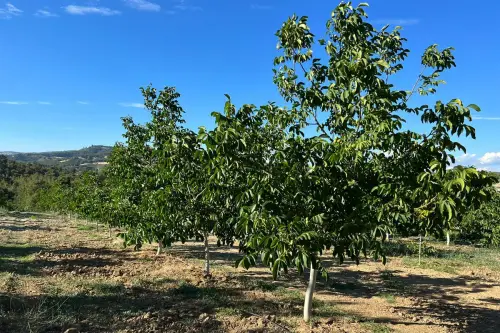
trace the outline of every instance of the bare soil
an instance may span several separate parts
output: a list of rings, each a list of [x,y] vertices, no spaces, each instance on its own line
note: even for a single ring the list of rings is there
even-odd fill
[[[307,284],[307,272],[303,277],[293,272],[274,281],[266,266],[246,270],[234,268],[234,261],[240,256],[236,248],[212,246],[213,278],[203,278],[203,244],[194,242],[174,245],[159,256],[155,255],[155,243],[137,251],[123,248],[120,239],[108,236],[108,229],[101,226],[98,232],[95,225],[46,215],[20,214],[16,216],[0,216],[0,332],[265,332],[500,332],[500,251],[486,251],[463,246],[447,247],[433,243],[440,255],[424,257],[420,266],[415,257],[391,257],[387,265],[368,260],[358,265],[349,262],[339,266],[330,261],[329,280],[319,280],[314,305],[314,319],[310,325],[302,322],[303,295]]]

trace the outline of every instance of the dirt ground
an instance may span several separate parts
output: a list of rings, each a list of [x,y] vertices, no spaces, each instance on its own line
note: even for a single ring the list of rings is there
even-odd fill
[[[155,256],[155,244],[146,246],[140,252],[122,248],[120,239],[108,236],[108,230],[102,226],[98,232],[93,224],[37,214],[19,214],[15,216],[0,216],[0,332],[283,332],[500,332],[500,251],[432,244],[433,252],[423,257],[420,266],[415,255],[390,257],[387,265],[367,260],[358,266],[349,262],[340,266],[331,264],[329,279],[318,282],[314,305],[314,319],[309,325],[302,322],[303,295],[307,284],[307,278],[292,272],[274,282],[265,266],[247,270],[233,268],[239,255],[237,249],[212,245],[213,279],[203,279],[203,249],[201,243],[177,244],[159,256]]]

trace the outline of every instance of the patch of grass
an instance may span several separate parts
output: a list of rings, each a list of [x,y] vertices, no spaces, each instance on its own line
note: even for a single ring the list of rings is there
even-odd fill
[[[19,279],[17,275],[14,273],[8,272],[6,273],[1,275],[0,278],[0,290],[4,290],[8,292],[12,292],[16,290],[16,289],[19,285]]]
[[[423,258],[419,266],[418,258],[407,257],[403,259],[403,264],[412,267],[419,267],[424,269],[428,269],[440,272],[451,274],[457,274],[457,268],[459,269],[465,267],[465,264],[460,262],[451,262],[448,260],[433,258]]]
[[[98,295],[119,295],[123,293],[125,289],[122,283],[114,282],[99,282],[95,283],[92,283],[86,286],[91,289]]]
[[[56,296],[60,295],[64,293],[64,289],[60,286],[55,284],[47,284],[42,287],[43,293],[47,294],[51,296]]]
[[[33,262],[36,253],[42,249],[41,247],[31,246],[28,244],[12,244],[12,243],[5,246],[0,246],[0,271],[14,272],[20,274],[29,274],[32,268],[32,267],[29,263]]]
[[[196,298],[200,296],[201,296],[201,289],[185,281],[180,281],[177,289],[175,289],[175,294],[181,295],[184,298]]]
[[[439,257],[448,263],[452,263],[456,267],[485,267],[490,269],[494,271],[500,271],[500,249],[496,248],[465,248],[465,250],[460,249],[456,249],[448,251],[445,251],[443,255]]]
[[[396,298],[394,294],[388,293],[380,293],[382,294],[378,295],[380,298],[384,299],[390,304],[394,304],[396,302]]]
[[[143,278],[137,278],[132,281],[132,287],[145,288],[146,288],[151,285],[151,281]]]
[[[199,287],[184,281],[181,281],[175,289],[171,289],[171,292],[176,296],[183,300],[199,300],[206,304],[211,306],[216,307],[226,304],[228,304],[229,299],[227,295],[224,290],[218,289],[214,287]]]
[[[329,286],[330,287],[336,290],[343,291],[351,290],[355,290],[359,288],[359,285],[353,282],[342,282],[338,281],[340,282],[331,282]]]
[[[0,315],[0,324],[7,325],[7,332],[49,332],[47,331],[59,332],[64,330],[63,328],[78,322],[79,313],[75,312],[73,306],[67,304],[69,298],[61,298],[49,296],[44,296],[34,299],[28,299],[22,296],[16,297],[4,296],[0,295],[0,314],[2,309],[9,309]]]
[[[251,278],[247,277],[242,277],[239,279],[244,285],[245,289],[254,290],[260,290],[264,292],[271,292],[275,291],[280,288],[282,288],[279,284],[264,280]]]
[[[80,224],[78,225],[77,226],[77,230],[84,231],[88,231],[95,230],[95,226],[94,225],[90,225]]]
[[[272,293],[277,297],[283,302],[289,302],[293,307],[297,307],[302,308],[305,296],[303,291],[300,290],[282,287],[279,287]],[[313,297],[313,316],[322,318],[327,317],[331,317],[337,315],[344,315],[335,307],[334,303],[328,302],[323,301]]]
[[[216,311],[217,316],[227,317],[232,316],[240,316],[241,314],[239,310],[233,307],[219,307]]]
[[[362,323],[362,325],[363,327],[371,332],[376,333],[390,333],[394,331],[388,327],[385,325],[380,323],[370,322],[364,322],[366,323]]]
[[[257,288],[265,292],[275,291],[276,290],[280,287],[279,285],[275,283],[269,282],[262,280],[254,280]]]
[[[157,277],[155,278],[150,279],[140,278],[135,278],[132,282],[132,286],[138,288],[168,289],[172,287],[174,283],[176,285],[177,285],[177,281],[173,279],[164,277]]]
[[[383,281],[384,286],[389,289],[394,290],[400,291],[404,291],[407,287],[404,282],[400,280],[394,275],[392,271],[388,270],[383,270],[385,271],[380,272],[380,277]]]
[[[287,288],[280,286],[280,287],[276,289],[273,293],[275,295],[280,298],[291,301],[301,301],[304,297],[303,293],[298,290],[294,289]]]
[[[385,270],[380,273],[380,278],[385,281],[392,279],[394,276],[395,275],[391,272],[393,271],[387,270]]]
[[[395,257],[402,256],[418,256],[419,252],[419,241],[398,240],[394,241],[388,242],[384,244],[384,250],[386,255]],[[422,241],[421,254],[423,256],[436,256],[440,251],[434,247],[429,245],[426,241]]]
[[[337,315],[342,315],[343,313],[338,310],[333,303],[320,300],[313,299],[313,314],[320,317],[331,317]]]
[[[25,262],[30,260],[31,257],[36,253],[42,250],[42,247],[39,247],[32,244],[12,244],[12,243],[7,246],[0,246],[0,259],[7,260],[11,259]]]
[[[386,251],[388,255],[395,256],[404,256],[403,261],[404,264],[411,267],[418,267],[451,274],[458,274],[460,270],[464,270],[470,268],[487,268],[494,271],[500,271],[500,249],[496,248],[476,248],[468,246],[464,247],[444,247],[442,243],[434,242],[423,242],[422,247],[421,264],[418,266],[418,242],[411,242],[401,241],[390,242],[386,244]]]

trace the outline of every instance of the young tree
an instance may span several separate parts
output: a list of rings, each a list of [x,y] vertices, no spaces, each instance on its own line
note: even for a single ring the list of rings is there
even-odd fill
[[[500,194],[494,189],[490,188],[492,199],[489,201],[484,203],[476,209],[465,212],[456,222],[455,228],[457,231],[457,236],[460,241],[475,244],[480,244],[484,246],[491,246],[500,247]]]
[[[124,118],[127,142],[117,146],[110,160],[109,174],[115,179],[119,190],[115,190],[113,195],[119,203],[138,213],[138,218],[122,221],[127,228],[127,232],[123,234],[126,244],[133,243],[140,246],[143,242],[159,242],[158,254],[163,246],[169,246],[176,241],[185,241],[193,238],[205,241],[205,274],[210,276],[208,236],[213,233],[219,238],[219,244],[228,243],[231,239],[231,228],[223,227],[228,219],[225,191],[220,190],[221,186],[211,181],[213,168],[212,161],[219,155],[214,148],[214,134],[202,127],[198,133],[183,127],[183,111],[178,102],[179,94],[171,86],[159,91],[149,86],[142,89],[146,108],[151,112],[151,119],[144,125],[136,125],[131,118]]]
[[[358,263],[360,257],[370,252],[376,257],[383,254],[382,241],[395,222],[413,225],[424,232],[442,232],[463,208],[463,197],[473,196],[479,200],[486,197],[481,193],[473,193],[467,184],[478,175],[476,171],[452,172],[446,169],[455,161],[451,152],[466,149],[452,138],[463,133],[475,137],[474,129],[466,122],[471,120],[471,110],[480,111],[474,103],[466,107],[458,98],[446,103],[438,101],[432,106],[411,107],[408,103],[413,94],[418,93],[423,96],[435,93],[443,71],[455,66],[451,47],[440,51],[435,44],[426,49],[422,57],[422,69],[411,91],[396,89],[391,78],[403,68],[403,62],[408,53],[398,26],[391,32],[386,25],[379,31],[366,21],[365,4],[354,7],[349,2],[338,5],[327,24],[326,38],[318,41],[328,58],[325,62],[313,57],[314,36],[307,25],[307,17],[291,16],[277,33],[282,54],[275,59],[275,81],[282,96],[292,107],[290,112],[273,115],[264,112],[265,124],[251,129],[247,136],[258,136],[263,126],[273,124],[277,130],[285,133],[276,144],[267,146],[268,156],[255,168],[248,168],[248,196],[253,197],[252,204],[243,206],[238,227],[247,231],[243,246],[247,254],[240,264],[249,268],[259,253],[272,270],[274,277],[293,266],[300,271],[310,266],[310,283],[305,302],[304,319],[309,322],[311,302],[317,270],[325,273],[319,255],[328,248],[341,263],[347,255]],[[409,114],[418,115],[430,129],[425,134],[403,129],[404,117]],[[310,138],[302,132],[306,126],[314,126],[320,133]]]

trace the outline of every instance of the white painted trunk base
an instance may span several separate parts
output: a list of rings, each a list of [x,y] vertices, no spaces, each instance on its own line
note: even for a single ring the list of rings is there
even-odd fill
[[[158,243],[157,251],[156,255],[160,255],[163,249],[163,244],[160,240]]]
[[[210,255],[209,248],[208,233],[205,233],[204,238],[205,256],[205,276],[210,276]]]
[[[314,293],[317,276],[318,271],[315,269],[311,268],[310,272],[309,283],[305,294],[304,311],[304,320],[305,322],[309,322],[312,316],[312,309],[313,295]]]

